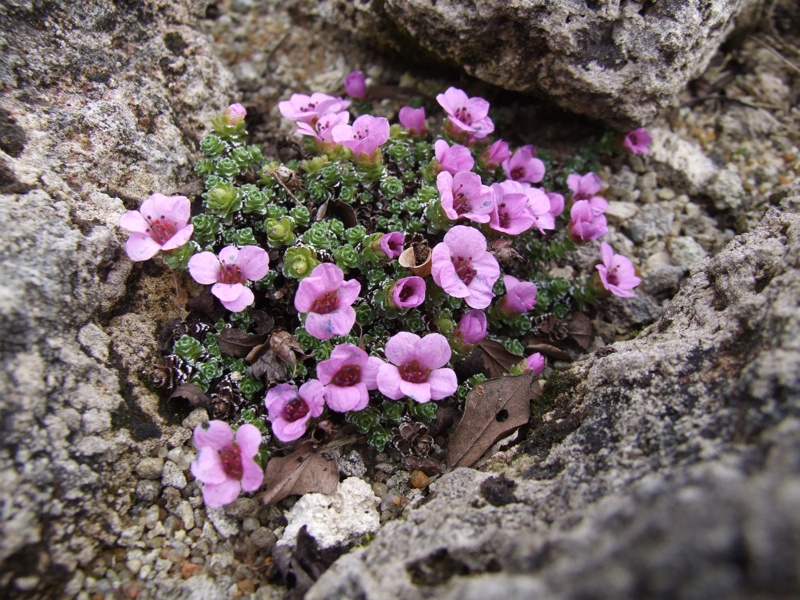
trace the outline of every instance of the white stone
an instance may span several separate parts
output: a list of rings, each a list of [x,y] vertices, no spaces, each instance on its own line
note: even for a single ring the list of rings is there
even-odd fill
[[[189,530],[193,529],[195,524],[194,517],[194,513],[192,507],[187,500],[180,501],[172,512],[183,521],[184,529]]]
[[[607,217],[621,221],[624,221],[636,215],[640,208],[635,203],[618,201],[610,201],[606,214]]]
[[[698,261],[707,256],[706,250],[694,239],[686,236],[681,236],[673,239],[670,244],[670,249],[672,261],[675,265],[689,269]]]
[[[186,477],[180,468],[173,461],[167,461],[164,466],[161,482],[166,487],[173,487],[179,490],[183,489],[187,484]]]
[[[207,514],[215,529],[223,538],[230,537],[239,533],[240,527],[237,520],[227,515],[223,508],[217,508],[207,507]]]

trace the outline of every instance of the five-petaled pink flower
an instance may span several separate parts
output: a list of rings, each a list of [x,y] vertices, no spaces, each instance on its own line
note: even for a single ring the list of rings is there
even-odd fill
[[[579,243],[600,238],[608,232],[607,222],[604,214],[595,211],[588,200],[579,200],[573,204],[570,212],[571,220],[569,227],[570,236],[574,241]]]
[[[128,211],[120,218],[120,226],[132,232],[126,243],[126,252],[131,260],[139,262],[150,259],[160,250],[168,251],[177,249],[189,241],[193,232],[193,225],[188,224],[190,216],[190,201],[185,196],[175,196],[167,197],[159,193],[155,193],[143,202],[139,211]]]
[[[397,307],[402,309],[413,308],[419,306],[424,302],[426,293],[426,284],[424,278],[417,276],[412,276],[398,279],[391,291],[391,302]]]
[[[280,383],[268,391],[264,403],[267,408],[267,416],[272,424],[272,432],[281,442],[292,442],[305,433],[308,422],[311,418],[320,416],[325,405],[325,387],[315,379],[310,379],[298,388],[289,383]]]
[[[636,294],[631,290],[641,282],[640,278],[636,276],[634,268],[630,260],[626,257],[615,253],[610,245],[606,243],[601,243],[600,252],[602,263],[596,266],[603,286],[613,294],[623,297],[632,297]]]
[[[465,171],[458,173],[454,176],[443,170],[437,177],[437,187],[441,196],[441,205],[446,215],[452,220],[463,217],[475,222],[484,223],[489,222],[491,213],[495,205],[494,193],[491,188],[482,184],[480,176],[475,173]]]
[[[384,252],[389,259],[398,257],[403,252],[404,234],[401,232],[392,232],[382,235],[380,242],[380,250]]]
[[[319,119],[312,123],[298,122],[297,126],[299,131],[305,135],[314,137],[317,141],[324,142],[333,142],[332,130],[335,126],[349,123],[349,112],[344,111],[333,113],[327,113],[319,117]]]
[[[255,426],[250,424],[241,425],[236,432],[234,442],[234,432],[228,424],[222,421],[213,420],[206,424],[199,425],[195,428],[193,437],[198,453],[191,465],[191,471],[194,477],[205,484],[202,491],[205,504],[210,507],[219,507],[233,502],[239,495],[241,491],[253,492],[259,489],[263,483],[264,473],[252,458],[258,453],[262,435]]]
[[[390,130],[388,121],[382,117],[373,117],[369,115],[362,115],[355,120],[352,125],[343,124],[334,126],[332,130],[332,136],[334,141],[349,148],[357,159],[371,158],[378,148],[389,140]]]
[[[486,316],[482,310],[473,309],[463,315],[454,333],[454,337],[458,342],[469,345],[475,344],[483,339],[488,335]]]
[[[545,171],[545,166],[542,160],[535,157],[534,153],[535,149],[533,145],[527,145],[518,149],[513,156],[503,161],[502,166],[507,178],[512,180],[523,182],[537,183],[543,179]]]
[[[502,140],[497,140],[484,150],[481,156],[487,170],[492,170],[492,171],[498,168],[502,163],[510,158],[512,156],[508,143]]]
[[[454,144],[451,148],[446,141],[440,139],[435,142],[434,147],[435,155],[439,165],[437,172],[443,170],[448,172],[453,175],[461,171],[468,172],[474,167],[474,160],[469,149],[459,144]]]
[[[385,351],[388,362],[381,365],[378,372],[377,383],[379,391],[390,399],[397,400],[407,396],[420,403],[446,398],[456,391],[458,384],[455,372],[445,366],[451,358],[452,352],[446,338],[439,333],[431,333],[422,338],[410,332],[399,332],[387,341]]]
[[[314,268],[309,276],[301,280],[295,295],[294,306],[299,313],[307,313],[305,328],[310,335],[318,339],[324,340],[331,339],[334,335],[343,336],[348,334],[354,325],[356,317],[355,311],[351,306],[360,293],[361,283],[356,280],[344,281],[343,271],[333,263],[322,263]]]
[[[623,146],[628,150],[634,154],[649,154],[649,147],[652,142],[652,138],[645,128],[637,128],[626,135],[623,141]]]
[[[465,226],[454,226],[444,237],[443,241],[435,246],[432,252],[432,278],[449,295],[464,299],[471,308],[486,309],[494,296],[492,288],[500,275],[500,269],[497,260],[488,251],[485,237],[478,230]]]
[[[476,139],[482,139],[494,131],[494,124],[488,116],[489,104],[485,99],[477,97],[471,99],[461,90],[451,86],[444,94],[437,95],[437,101],[447,113],[448,117],[447,127],[456,135],[468,135]]]
[[[499,309],[503,315],[509,317],[524,313],[532,309],[536,302],[537,286],[531,282],[521,281],[514,277],[506,274],[503,279],[507,294],[499,301]]]
[[[402,126],[409,130],[411,135],[420,137],[425,134],[426,126],[426,117],[424,108],[415,108],[407,106],[400,109],[398,116],[399,121]]]
[[[490,217],[489,225],[492,229],[511,235],[518,235],[530,229],[535,225],[536,219],[528,207],[528,199],[521,184],[510,180],[501,183],[492,185],[492,189],[495,195],[495,202]]]
[[[254,293],[245,285],[247,280],[258,281],[267,275],[269,264],[268,252],[259,247],[250,245],[239,249],[234,246],[227,246],[220,251],[219,258],[211,252],[202,252],[191,257],[188,263],[189,272],[195,281],[202,284],[214,284],[211,290],[213,295],[217,297],[225,308],[233,312],[239,312],[254,303]]]
[[[300,94],[293,94],[288,101],[283,101],[279,102],[279,109],[281,113],[285,118],[298,122],[303,122],[311,124],[315,123],[318,118],[327,113],[338,113],[345,110],[351,102],[322,93],[312,93],[311,96]]]
[[[325,402],[330,409],[337,412],[360,411],[367,406],[369,399],[368,391],[377,389],[377,377],[380,366],[385,363],[377,357],[368,356],[366,352],[353,344],[341,344],[334,349],[328,359],[319,362],[316,369],[320,382],[325,386],[324,393]]]
[[[344,85],[346,93],[351,97],[358,100],[362,100],[366,98],[367,92],[365,77],[361,70],[350,72],[345,78]]]
[[[573,201],[579,201],[584,200],[589,202],[589,204],[595,214],[603,214],[608,208],[608,203],[606,199],[596,195],[602,187],[602,181],[599,176],[592,172],[589,172],[582,176],[575,174],[570,174],[567,178],[567,183],[573,194]]]

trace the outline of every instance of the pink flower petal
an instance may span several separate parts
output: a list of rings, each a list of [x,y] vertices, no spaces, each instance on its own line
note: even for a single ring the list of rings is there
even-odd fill
[[[188,263],[188,269],[193,279],[200,284],[209,284],[216,283],[220,270],[220,263],[217,257],[213,253],[205,251],[192,256]]]
[[[147,222],[139,211],[127,211],[120,219],[119,226],[130,231],[142,233],[146,233],[150,231],[149,223]]]
[[[241,270],[246,279],[253,281],[257,281],[266,276],[269,268],[269,260],[268,253],[263,249],[256,246],[249,245],[241,248],[236,259],[236,264]]]
[[[329,330],[333,335],[344,336],[349,334],[356,320],[356,314],[354,309],[350,306],[341,306],[338,310],[324,316],[329,317]]]
[[[338,412],[359,411],[366,407],[369,400],[369,396],[366,386],[362,383],[358,383],[352,386],[344,387],[332,385],[328,385],[325,390],[325,400],[328,407],[332,410]]]
[[[262,485],[264,478],[264,472],[253,459],[243,457],[242,461],[243,473],[241,484],[242,489],[247,492],[253,492],[258,490]]]
[[[232,284],[220,283],[215,283],[211,289],[212,294],[224,302],[232,302],[238,299],[246,288],[243,284],[239,283]]]
[[[403,398],[404,394],[400,389],[401,378],[398,369],[395,365],[384,363],[379,369],[376,381],[377,381],[378,390],[385,396],[391,399],[396,400]]]
[[[377,389],[377,376],[381,366],[386,363],[379,358],[375,357],[368,357],[366,363],[362,368],[361,376],[361,380],[366,386],[368,390],[373,390]]]
[[[167,216],[163,209],[167,197],[159,193],[154,193],[142,203],[139,211],[145,219],[150,220],[160,218],[161,215]]]
[[[299,396],[304,400],[309,408],[309,413],[310,417],[316,417],[320,415],[324,407],[324,402],[325,387],[317,379],[311,379],[301,385],[298,391]]]
[[[205,483],[210,484],[218,484],[224,481],[227,477],[219,453],[214,449],[207,447],[200,449],[195,459],[191,464],[191,472],[196,478]]]
[[[612,266],[611,265],[612,258],[614,254],[612,247],[608,243],[602,242],[600,246],[600,254],[602,262],[608,267]]]
[[[193,233],[193,225],[187,225],[178,231],[168,240],[163,244],[162,249],[163,251],[173,250],[181,247],[189,241]]]
[[[422,338],[417,345],[416,352],[418,358],[428,369],[439,369],[448,363],[452,355],[452,351],[446,337],[438,333],[431,333]]]
[[[414,383],[401,379],[399,386],[402,393],[407,396],[420,403],[424,403],[431,400],[431,387],[429,383]]]
[[[188,221],[191,215],[191,204],[188,198],[181,196],[172,196],[166,198],[161,205],[163,213],[167,219],[180,225],[185,225]]]
[[[283,442],[288,442],[293,441],[299,438],[305,433],[310,416],[308,415],[291,423],[281,419],[276,420],[273,424],[273,432],[278,439]]]
[[[239,312],[243,310],[254,303],[254,294],[249,288],[240,284],[234,284],[236,285],[241,286],[241,292],[238,297],[231,301],[227,301],[221,300],[222,305],[228,310],[232,312]],[[215,284],[219,286],[223,284]]]
[[[161,245],[144,233],[135,232],[131,234],[126,243],[126,252],[129,258],[133,261],[138,262],[147,260],[151,258],[161,249]]]
[[[446,368],[435,369],[429,376],[428,381],[430,388],[431,400],[439,400],[450,396],[456,392],[458,385],[456,374],[452,369]]]
[[[236,441],[242,452],[242,456],[250,458],[258,454],[260,448],[262,436],[258,428],[251,424],[243,424],[236,430]]]
[[[361,283],[354,279],[345,281],[340,284],[338,297],[341,304],[351,305],[359,296],[361,289]]]
[[[234,438],[232,428],[225,422],[217,420],[212,420],[207,423],[196,426],[193,433],[193,438],[195,446],[199,449],[208,448],[215,450],[219,450],[232,443]]]
[[[420,341],[420,337],[415,334],[408,332],[399,332],[389,339],[385,348],[385,354],[388,360],[395,365],[401,365],[417,357]]]
[[[240,495],[241,489],[240,482],[235,479],[227,479],[219,484],[206,484],[202,491],[205,504],[210,507],[215,508],[223,506],[232,502]]]

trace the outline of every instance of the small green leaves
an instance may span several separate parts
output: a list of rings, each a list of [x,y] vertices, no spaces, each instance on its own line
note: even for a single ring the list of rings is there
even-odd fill
[[[204,194],[205,206],[210,213],[219,217],[226,221],[230,220],[234,212],[238,210],[241,206],[241,199],[238,189],[230,182],[220,182],[215,187]]]
[[[310,274],[314,267],[319,264],[314,251],[310,247],[300,247],[288,248],[284,255],[284,263],[282,271],[284,276],[295,279],[302,279]]]
[[[184,335],[176,341],[173,349],[174,353],[190,363],[195,363],[203,353],[204,350],[202,344],[194,338],[188,335]]]
[[[267,234],[268,241],[270,246],[277,247],[285,246],[293,244],[296,240],[296,236],[294,232],[294,222],[288,217],[284,217],[280,219],[267,219],[264,227]]]

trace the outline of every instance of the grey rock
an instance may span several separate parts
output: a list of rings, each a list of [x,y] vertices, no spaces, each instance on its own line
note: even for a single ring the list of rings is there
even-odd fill
[[[674,264],[685,269],[689,269],[696,263],[707,256],[707,252],[697,241],[692,238],[684,236],[679,236],[671,240],[669,244],[669,248],[672,258]]]
[[[258,548],[264,550],[265,552],[269,552],[273,549],[277,542],[277,538],[272,530],[266,527],[260,527],[251,534],[250,539]]]
[[[258,501],[252,498],[240,497],[223,507],[225,514],[240,520],[254,515],[258,512],[260,505]]]
[[[147,503],[156,501],[160,497],[161,486],[158,481],[148,480],[142,480],[137,483],[135,492],[138,499],[143,502]]]
[[[162,485],[166,487],[172,487],[180,490],[187,486],[186,478],[182,470],[173,461],[167,461],[164,465],[161,480]]]
[[[215,508],[207,507],[206,510],[208,517],[217,533],[224,538],[238,534],[240,530],[240,524],[236,519],[226,514],[223,508]],[[204,536],[206,529],[204,524]]]

